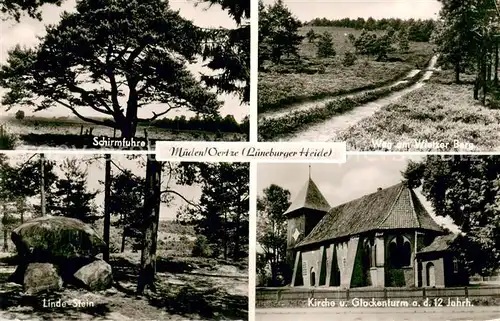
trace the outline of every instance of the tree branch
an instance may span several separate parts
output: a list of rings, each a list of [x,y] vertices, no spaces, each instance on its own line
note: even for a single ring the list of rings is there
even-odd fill
[[[201,206],[190,201],[185,198],[184,196],[177,192],[176,191],[167,189],[168,190],[165,190],[161,191],[161,194],[166,194],[171,193],[176,195],[183,199],[184,201],[190,205],[195,207],[199,209],[201,208]]]
[[[112,47],[111,43],[108,47],[106,59],[106,66],[108,66],[106,72],[106,74],[110,81],[111,89],[111,97],[112,101],[113,109],[114,112],[117,117],[121,116],[125,116],[121,113],[120,109],[120,105],[118,99],[118,87],[114,73],[112,66],[111,68],[111,63],[110,59],[112,54]]]
[[[82,100],[83,100],[87,103],[88,103],[91,108],[99,112],[112,116],[114,115],[112,111],[104,100],[98,96],[97,95],[93,95],[89,92],[82,88],[74,84],[68,84],[68,88],[71,92],[78,93],[81,95]],[[105,109],[100,109],[102,108],[97,107],[92,99],[92,95],[93,96],[100,101],[103,105]]]
[[[140,118],[137,120],[142,121],[148,122],[153,121],[162,116],[166,114],[172,110],[177,108],[179,107],[169,107],[168,109],[162,112],[157,114],[158,113],[152,112],[154,116],[150,118]]]
[[[63,106],[69,109],[79,118],[84,121],[98,125],[100,125],[114,128],[119,129],[115,122],[109,122],[101,121],[94,119],[86,117],[80,114],[75,108],[68,104],[64,102],[57,99],[52,98],[48,98],[51,100],[62,105]]]

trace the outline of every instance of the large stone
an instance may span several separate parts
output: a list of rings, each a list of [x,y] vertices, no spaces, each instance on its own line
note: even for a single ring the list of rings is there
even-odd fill
[[[11,232],[11,236],[12,240],[16,246],[18,253],[24,260],[28,259],[29,262],[60,262],[68,259],[81,258],[91,258],[103,251],[105,244],[98,234],[93,228],[79,220],[71,218],[61,217],[52,217],[48,216],[31,220],[21,225]]]
[[[113,279],[112,274],[112,269],[109,264],[102,260],[96,260],[80,268],[74,275],[77,280],[84,284],[85,287],[92,291],[99,291],[107,289],[111,287]]]
[[[63,282],[59,275],[58,270],[56,266],[50,263],[32,263],[27,265],[24,276],[23,284],[24,290],[27,294],[33,295],[45,291],[50,291],[59,290],[62,288]]]

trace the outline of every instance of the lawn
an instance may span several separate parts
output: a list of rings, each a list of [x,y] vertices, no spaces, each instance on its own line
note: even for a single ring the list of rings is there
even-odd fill
[[[385,85],[405,76],[410,71],[417,68],[423,68],[432,56],[433,48],[429,43],[411,43],[409,54],[392,54],[390,62],[376,62],[373,57],[360,56],[353,66],[343,66],[342,61],[346,52],[355,52],[352,44],[348,42],[345,34],[352,33],[356,36],[362,31],[347,28],[325,27],[305,27],[300,30],[303,35],[312,28],[317,33],[328,31],[333,35],[335,48],[337,55],[332,58],[316,59],[316,47],[306,39],[303,40],[300,50],[302,59],[300,64],[286,65],[278,65],[264,64],[264,71],[259,72],[258,95],[258,108],[260,112],[278,109],[290,104],[318,99],[362,90],[371,89]]]
[[[453,76],[451,72],[441,72],[436,74],[427,85],[403,97],[396,103],[386,106],[369,118],[363,120],[340,135],[339,140],[346,141],[349,150],[382,150],[405,151],[410,149],[424,151],[450,150],[461,151],[467,150],[472,151],[500,150],[500,110],[496,109],[491,106],[483,106],[477,101],[473,99],[471,84],[453,84],[451,80]],[[442,148],[418,147],[412,144],[415,140],[442,143],[446,147]],[[374,141],[383,141],[392,143],[392,148],[381,148],[374,145]],[[410,145],[396,147],[396,143],[409,142]],[[455,143],[464,144],[459,146]]]

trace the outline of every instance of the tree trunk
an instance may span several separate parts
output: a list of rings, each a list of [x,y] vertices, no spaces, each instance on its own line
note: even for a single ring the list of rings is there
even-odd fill
[[[499,60],[499,45],[497,41],[495,44],[495,58],[494,75],[494,80],[495,86],[498,86],[498,78]]]
[[[4,242],[3,246],[3,250],[4,252],[8,252],[8,229],[6,224],[7,222],[7,210],[6,205],[4,202],[2,205],[3,219],[2,217],[3,232]]]
[[[109,263],[110,247],[109,243],[110,241],[110,215],[111,208],[110,204],[111,200],[111,155],[106,153],[105,158],[105,179],[104,202],[104,223],[103,240],[106,245],[104,250],[103,257],[104,261]]]
[[[460,82],[460,63],[458,60],[455,65],[455,81],[458,85]]]
[[[483,89],[482,104],[483,106],[486,105],[486,98],[488,90],[487,87],[488,86],[487,81],[487,59],[486,55],[483,56],[482,67],[482,85]]]
[[[138,101],[138,96],[134,84],[129,84],[130,91],[129,94],[129,98],[127,102],[127,109],[125,118],[125,122],[122,127],[122,138],[131,139],[129,138],[135,137],[137,126]]]
[[[120,136],[123,138],[131,139],[131,138],[135,137],[137,126],[136,122],[135,121],[129,122],[128,118],[125,123],[123,125],[121,131],[122,135]]]
[[[160,191],[161,183],[160,179],[161,173],[161,166],[159,162],[155,160],[154,155],[148,155],[146,170],[145,196],[143,212],[146,223],[143,238],[143,244],[141,256],[141,263],[137,288],[137,293],[142,295],[147,285],[151,290],[155,291],[155,287],[154,283],[156,266],[156,247],[159,218],[159,214],[161,190]]]
[[[240,223],[240,219],[242,214],[241,211],[241,207],[240,202],[242,201],[239,201],[237,207],[235,220],[234,243],[234,255],[233,257],[236,261],[239,257],[240,253]],[[239,187],[237,190],[237,197],[241,197]]]
[[[40,156],[40,164],[41,176],[40,187],[41,207],[41,213],[42,217],[46,216],[46,206],[45,187],[45,171],[44,167],[45,163],[45,157],[43,153],[41,153]]]
[[[228,252],[228,242],[227,219],[227,213],[228,212],[224,211],[224,216],[223,239],[223,244],[224,252],[223,254],[224,260],[227,260]]]
[[[121,244],[121,248],[120,252],[123,253],[125,249],[126,233],[126,227],[124,219],[124,214],[122,214],[121,219],[121,221],[123,225],[122,237]]]
[[[5,225],[4,224],[3,231],[4,237],[3,252],[8,252],[8,231]]]

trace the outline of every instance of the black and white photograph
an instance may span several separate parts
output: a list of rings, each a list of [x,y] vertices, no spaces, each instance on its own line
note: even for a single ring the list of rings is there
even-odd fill
[[[351,155],[344,164],[258,163],[257,176],[256,315],[255,320],[334,320],[339,321],[370,320],[386,321],[403,320],[463,320],[486,321],[499,320],[500,309],[500,157],[479,155],[371,156]]]
[[[500,13],[498,0],[457,1],[453,0],[387,0],[346,1],[324,0],[319,1],[259,0],[258,136],[260,141],[329,142],[346,142],[349,151],[449,151],[470,152],[500,150],[499,73],[499,31]]]
[[[247,141],[249,136],[250,71],[250,0],[229,1],[225,0],[39,0],[35,1],[13,0],[1,0],[0,6],[0,149],[8,150],[61,149],[119,149],[152,150],[156,141]]]
[[[0,155],[0,204],[2,232],[0,259],[0,320],[55,321],[82,320],[132,321],[171,320],[248,320],[249,190],[249,163],[179,163],[158,161],[152,156],[127,156],[116,154],[92,154],[65,156],[58,154],[16,154]]]

